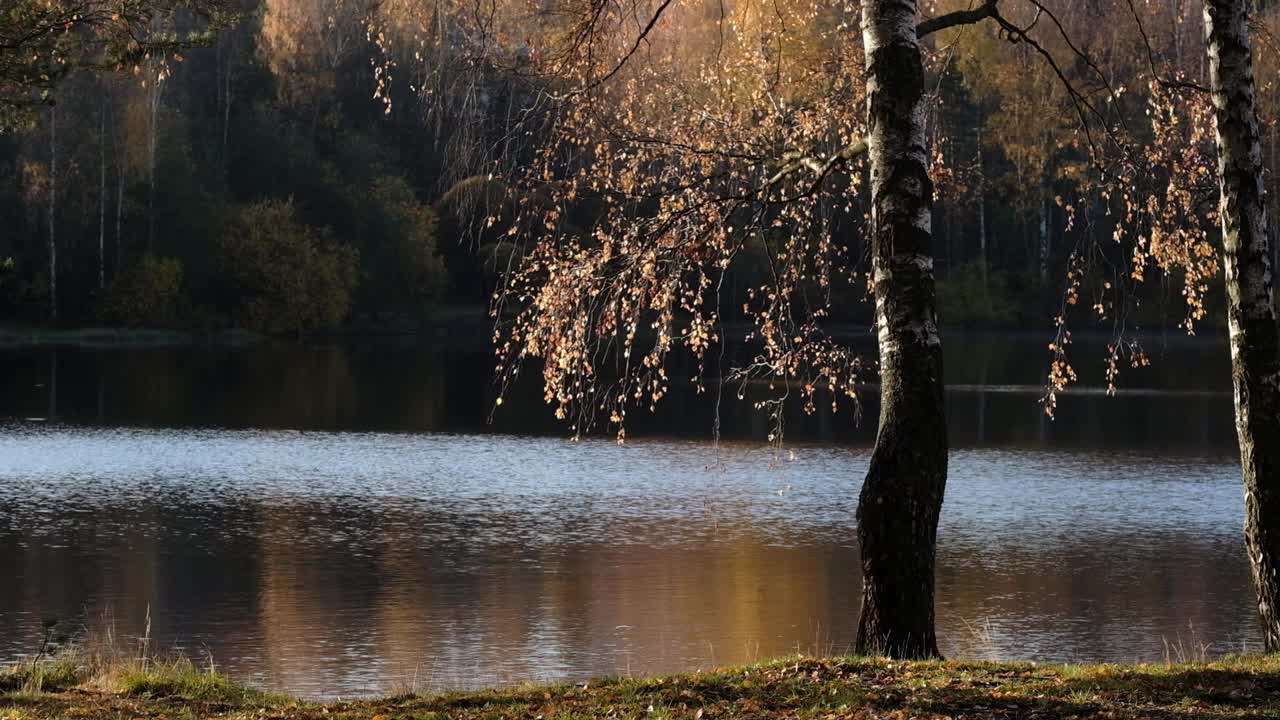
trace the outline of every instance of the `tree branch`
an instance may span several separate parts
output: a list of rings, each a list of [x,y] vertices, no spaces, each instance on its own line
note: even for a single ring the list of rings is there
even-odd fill
[[[917,37],[922,38],[933,33],[956,26],[973,24],[994,16],[997,10],[998,0],[984,0],[978,8],[956,11],[922,21],[917,26]]]
[[[608,72],[595,80],[590,82],[587,86],[576,92],[587,92],[606,83],[619,72],[635,54],[646,40],[666,9],[672,4],[673,0],[664,0],[636,38],[634,44],[621,60]]]
[[[803,155],[796,151],[787,151],[782,157],[784,164],[776,173],[767,180],[766,187],[770,187],[780,182],[789,175],[803,168],[808,169],[817,177],[816,182],[820,182],[828,176],[835,168],[867,152],[869,147],[866,138],[848,145],[830,157],[824,160],[811,156]]]

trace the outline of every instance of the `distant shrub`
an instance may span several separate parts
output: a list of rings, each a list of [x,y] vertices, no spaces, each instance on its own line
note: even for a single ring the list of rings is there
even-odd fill
[[[382,176],[375,180],[364,198],[363,208],[366,219],[360,254],[366,282],[362,290],[365,307],[381,310],[398,311],[418,315],[440,296],[447,285],[447,277],[443,259],[438,252],[438,217],[433,209],[416,198],[413,188],[402,177]]]
[[[348,314],[360,276],[358,251],[334,239],[327,230],[318,231],[304,224],[297,218],[292,201],[268,200],[240,208],[228,224],[219,244],[221,274],[237,309],[237,319],[250,328],[266,332],[301,332],[331,327],[341,322]]]
[[[172,327],[182,320],[186,301],[183,291],[183,266],[179,260],[146,254],[117,277],[104,297],[99,315],[107,322],[136,327]]]
[[[1008,280],[1005,273],[987,268],[982,260],[977,260],[952,267],[947,277],[937,283],[938,306],[940,319],[946,324],[975,325],[1002,325],[1010,323],[1017,317],[1019,309],[1018,304],[1010,294]]]

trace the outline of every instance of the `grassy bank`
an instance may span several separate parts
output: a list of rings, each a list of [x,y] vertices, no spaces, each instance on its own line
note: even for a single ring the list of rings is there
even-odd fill
[[[362,341],[373,339],[408,340],[436,340],[445,339],[487,346],[491,339],[493,324],[483,307],[440,306],[414,319],[397,318],[383,320],[357,319],[331,329],[310,331],[301,336],[295,333],[266,334],[242,328],[215,328],[200,330],[179,327],[154,329],[107,326],[66,327],[45,325],[0,324],[0,348],[66,346],[97,348],[102,347],[179,347],[197,345],[240,347],[275,342],[321,341],[325,342]]]
[[[200,333],[184,330],[145,329],[106,327],[61,328],[33,326],[1,326],[0,331],[0,348],[27,347],[67,346],[92,348],[103,347],[178,347],[212,343],[217,345],[238,346],[258,344],[265,340],[264,336],[244,330],[224,330],[211,333]]]
[[[609,679],[576,684],[537,686],[426,697],[407,694],[383,699],[317,703],[257,692],[182,660],[165,663],[128,663],[88,675],[73,660],[61,659],[35,666],[22,665],[0,674],[0,719],[226,718],[376,720],[585,720],[592,718],[627,720],[841,720],[856,718],[1035,718],[1053,720],[1072,718],[1280,718],[1280,658],[1238,657],[1209,663],[1138,665],[1046,665],[970,662],[898,662],[850,658],[781,660],[761,665],[710,672],[641,679]]]

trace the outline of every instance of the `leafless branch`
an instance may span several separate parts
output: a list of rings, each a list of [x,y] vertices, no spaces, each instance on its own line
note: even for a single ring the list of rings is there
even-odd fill
[[[966,10],[956,11],[922,21],[917,26],[917,37],[922,38],[930,34],[956,26],[973,24],[994,16],[997,11],[998,0],[984,0],[979,7]]]

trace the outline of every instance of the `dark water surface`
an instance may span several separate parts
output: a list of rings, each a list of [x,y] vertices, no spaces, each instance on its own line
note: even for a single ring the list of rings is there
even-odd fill
[[[855,632],[859,587],[853,511],[874,428],[874,401],[855,428],[851,412],[788,413],[785,448],[767,446],[768,423],[728,393],[721,404],[722,441],[710,442],[716,395],[679,392],[652,417],[639,417],[626,447],[603,438],[567,443],[532,388],[518,388],[490,425],[489,355],[405,345],[223,349],[0,349],[0,457],[0,660],[36,649],[42,617],[137,635],[150,612],[154,645],[180,647],[244,679],[308,695],[472,686],[513,681],[699,668],[789,653],[845,651]],[[1156,342],[1154,368],[1124,377],[1132,391],[1111,399],[1092,391],[1067,396],[1055,421],[1046,421],[1037,402],[1044,339],[982,336],[949,339],[947,365],[953,454],[939,541],[938,615],[943,651],[957,657],[1122,661],[1232,652],[1259,647],[1241,538],[1243,504],[1234,452],[1226,356],[1217,343]],[[1086,384],[1102,371],[1100,348],[1079,349]]]

